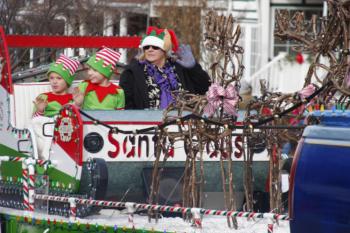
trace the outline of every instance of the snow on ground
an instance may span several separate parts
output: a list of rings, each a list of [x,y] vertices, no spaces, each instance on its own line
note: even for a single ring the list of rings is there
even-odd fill
[[[174,218],[163,218],[158,220],[157,224],[153,218],[151,223],[148,222],[148,217],[144,216],[134,215],[134,224],[136,229],[152,229],[165,232],[188,233],[223,233],[227,232],[238,233],[266,233],[267,231],[268,224],[273,222],[267,219],[246,220],[248,219],[243,217],[237,218],[238,222],[238,230],[228,228],[227,218],[223,216],[204,216],[202,223],[202,229],[197,229],[191,226],[191,222],[186,222],[181,218],[178,217]],[[128,222],[127,214],[122,214],[118,211],[105,209],[100,212],[100,215],[90,216],[91,221],[101,221],[108,225],[113,224],[114,221],[119,223],[120,228],[124,226],[128,227],[132,226]],[[289,221],[280,221],[279,224],[275,223],[273,225],[274,228],[273,233],[290,233],[289,226]]]
[[[153,218],[151,223],[148,222],[148,216],[142,216],[134,214],[134,225],[136,229],[155,230],[163,232],[190,233],[264,233],[268,232],[267,229],[270,220],[266,219],[247,220],[247,218],[241,217],[237,218],[238,222],[238,229],[232,229],[228,228],[226,216],[204,216],[202,223],[202,229],[198,229],[193,227],[190,222],[186,222],[181,218],[177,217],[171,218],[160,218],[157,224]],[[123,211],[108,209],[102,209],[98,215],[94,215],[81,219],[77,218],[74,222],[80,222],[81,224],[88,223],[92,225],[101,225],[114,226],[116,225],[121,228],[125,227],[132,228],[132,223],[128,223],[128,215]],[[46,215],[42,213],[35,212],[33,213],[7,208],[0,207],[0,213],[9,214],[19,216],[30,216],[36,218],[46,219],[50,218],[51,220],[55,219],[58,221],[62,220],[68,223],[69,219],[64,217],[52,215]],[[279,224],[275,223],[273,225],[273,233],[290,233],[288,221],[280,221]]]

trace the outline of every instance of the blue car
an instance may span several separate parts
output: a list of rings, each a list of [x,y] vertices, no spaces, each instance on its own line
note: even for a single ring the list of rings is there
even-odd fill
[[[290,225],[291,233],[350,233],[350,111],[324,111],[322,112],[315,112],[311,117],[319,123],[318,125],[308,126],[304,131],[303,136],[298,146],[292,166],[290,179],[291,183],[289,204],[290,208],[289,213],[291,218]]]

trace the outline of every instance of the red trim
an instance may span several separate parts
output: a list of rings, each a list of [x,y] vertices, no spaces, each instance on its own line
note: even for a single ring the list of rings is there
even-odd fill
[[[49,82],[40,82],[36,83],[16,83],[13,85],[18,86],[50,86]]]
[[[58,117],[56,121],[55,127],[58,127],[63,117],[68,117],[72,119],[74,128],[74,137],[72,137],[70,141],[66,142],[61,140],[60,137],[58,130],[54,130],[54,141],[80,166],[82,166],[83,158],[83,127],[80,113],[77,107],[73,105],[69,104],[65,104],[62,108]],[[78,143],[75,142],[75,139],[80,139]],[[67,111],[71,111],[71,116]],[[76,156],[76,152],[78,153]]]
[[[73,95],[69,93],[61,95],[58,95],[51,92],[45,92],[47,93],[42,93],[47,96],[47,100],[49,103],[54,101],[58,102],[62,106],[71,102],[72,100],[73,102]]]
[[[16,83],[13,85],[18,86],[50,86],[50,83],[47,81],[43,82],[39,82],[27,83]],[[77,85],[83,81],[79,80],[81,81],[77,80],[75,81],[73,81],[73,85]],[[118,84],[117,80],[110,80],[111,84],[112,82],[113,84],[118,86]]]
[[[36,111],[38,112],[33,113],[33,114],[32,118],[40,116],[43,116],[45,114],[40,112]]]
[[[102,36],[94,36],[96,37],[88,36],[45,36],[23,35],[6,35],[6,39],[8,42],[8,46],[12,48],[99,48],[105,46],[112,48],[138,48],[140,43],[141,37],[134,36],[130,37],[116,37],[112,36],[108,37]]]
[[[112,83],[108,83],[110,84],[107,86],[102,86],[98,84],[92,83],[88,80],[89,81],[83,81],[88,83],[88,84],[85,90],[85,95],[87,95],[87,93],[94,91],[100,103],[104,100],[106,96],[110,94],[113,95],[118,94],[118,89],[120,89],[120,87],[119,86]]]
[[[304,139],[302,137],[299,142],[294,155],[289,177],[290,182],[289,187],[289,192],[288,196],[289,196],[288,202],[289,210],[289,215],[290,219],[293,219],[293,205],[294,199],[293,201],[294,195],[294,181],[297,165],[300,155],[301,149],[304,143]]]
[[[74,105],[70,104],[67,105],[72,109],[73,114],[75,114],[76,115],[79,127],[79,131],[78,134],[79,134],[78,138],[82,140],[79,140],[78,150],[79,154],[78,163],[81,167],[83,163],[83,129],[83,123],[81,117],[81,115],[78,108]]]
[[[6,65],[3,69],[0,75],[2,76],[0,85],[2,85],[11,95],[13,92],[12,80],[11,69],[10,60],[8,50],[8,45],[5,37],[5,33],[2,26],[0,26],[0,36],[1,40],[0,49],[0,55],[5,58],[6,64]],[[7,78],[5,80],[5,74],[7,74]]]
[[[163,122],[151,122],[135,121],[100,121],[103,123],[110,125],[158,125],[162,123]],[[83,121],[83,124],[86,125],[92,125],[95,123],[92,121]]]
[[[146,122],[148,121],[100,121],[103,123],[110,125],[115,125],[119,124],[126,125],[158,125],[164,122],[153,121],[155,122],[150,121]],[[92,121],[83,121],[83,124],[90,125],[95,123]],[[240,126],[244,124],[241,122],[235,122],[237,123],[234,125]]]

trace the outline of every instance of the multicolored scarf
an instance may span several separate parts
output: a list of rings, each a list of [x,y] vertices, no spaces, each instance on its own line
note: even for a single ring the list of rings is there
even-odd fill
[[[140,61],[140,64],[145,66],[145,70],[146,70],[148,76],[153,78],[154,82],[157,84],[160,89],[160,109],[164,109],[168,107],[174,100],[173,96],[171,94],[172,91],[179,90],[180,85],[179,84],[177,76],[173,67],[170,63],[171,62],[166,62],[164,66],[165,67],[159,68],[152,64],[147,61]]]

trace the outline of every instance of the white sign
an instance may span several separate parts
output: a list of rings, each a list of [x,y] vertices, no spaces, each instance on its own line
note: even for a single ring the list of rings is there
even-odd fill
[[[110,134],[108,129],[100,125],[85,124],[83,130],[84,136],[91,132],[95,132],[101,135],[104,140],[103,147],[100,152],[90,153],[84,149],[84,157],[93,157],[102,158],[108,161],[127,161],[134,162],[155,161],[155,146],[156,138],[154,134],[128,134],[128,135],[119,133],[117,134]],[[187,155],[183,141],[177,141],[170,150],[168,161],[185,161]],[[243,161],[243,154],[242,152],[243,148],[241,136],[236,136],[232,138],[232,147],[233,151],[231,155],[233,161]],[[212,142],[205,145],[203,156],[204,161],[219,161],[221,156],[220,152],[216,151]],[[150,125],[113,125],[122,130],[133,130],[151,127]],[[254,161],[268,161],[267,150],[266,150],[261,153],[254,155]],[[201,153],[197,153],[197,158],[199,159]],[[174,129],[178,128],[174,125]],[[227,157],[230,155],[223,155]],[[169,131],[172,129],[170,126]]]

